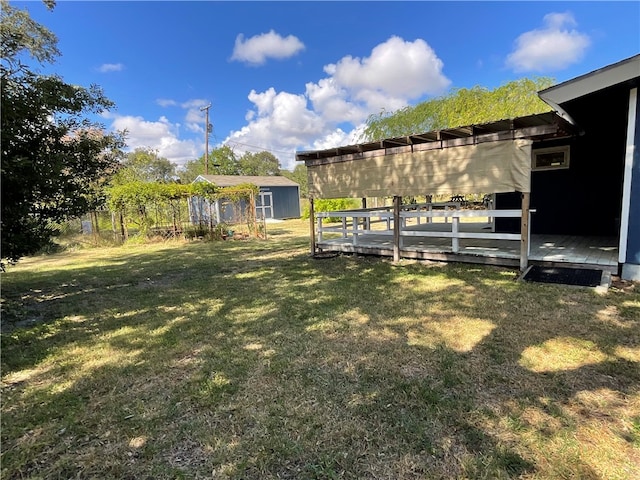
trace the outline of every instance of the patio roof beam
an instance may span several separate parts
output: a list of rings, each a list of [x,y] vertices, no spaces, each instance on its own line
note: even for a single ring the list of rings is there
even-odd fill
[[[350,161],[392,154],[415,152],[444,148],[448,148],[497,141],[550,136],[563,136],[568,134],[556,124],[534,126],[513,130],[509,130],[487,133],[482,133],[465,137],[457,137],[432,141],[409,144],[404,144],[399,141],[392,142],[387,140],[389,144],[393,143],[395,146],[388,145],[368,151],[363,150],[355,153],[353,147],[340,147],[335,149],[335,155],[325,156],[316,156],[316,154],[327,152],[311,152],[311,156],[301,152],[297,156],[297,160],[304,160],[307,166],[312,166]]]

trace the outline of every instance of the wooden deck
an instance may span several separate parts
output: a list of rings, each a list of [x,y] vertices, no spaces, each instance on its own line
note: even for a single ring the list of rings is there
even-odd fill
[[[520,257],[520,241],[495,239],[460,238],[457,254],[453,252],[451,238],[427,236],[403,236],[401,244],[400,257],[406,258],[477,263],[485,263],[510,266],[518,266]],[[568,264],[588,267],[593,266],[615,273],[617,269],[618,245],[617,239],[613,237],[590,237],[559,235],[530,235],[529,263],[546,264]],[[360,234],[355,242],[352,236],[340,236],[325,234],[316,247],[321,251],[328,251],[393,256],[393,237],[381,231],[379,235],[370,230],[369,232]],[[418,225],[408,225],[403,231],[436,233],[437,232],[451,232],[451,223],[425,223]],[[475,233],[491,232],[491,223],[459,223],[459,232]]]

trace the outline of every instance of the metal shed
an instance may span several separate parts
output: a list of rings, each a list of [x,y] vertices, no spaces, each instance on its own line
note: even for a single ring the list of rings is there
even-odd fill
[[[277,219],[298,218],[300,214],[300,205],[299,184],[283,176],[252,176],[230,175],[199,175],[193,182],[208,182],[221,187],[230,187],[249,183],[259,187],[259,194],[256,198],[256,215],[258,219]],[[224,200],[218,200],[212,207],[215,222],[233,222],[234,210],[242,209],[244,205],[236,205]],[[205,216],[208,209],[192,208],[197,218],[199,212]],[[192,214],[192,221],[194,220],[194,213]]]

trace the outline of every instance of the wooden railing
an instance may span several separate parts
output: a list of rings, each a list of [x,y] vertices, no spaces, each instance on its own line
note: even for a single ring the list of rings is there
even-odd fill
[[[451,251],[458,254],[460,250],[460,239],[475,239],[504,240],[526,242],[526,256],[529,257],[530,234],[528,228],[525,237],[520,233],[495,233],[495,218],[522,218],[522,210],[517,209],[505,210],[488,209],[472,210],[460,210],[460,202],[445,202],[443,203],[403,205],[400,209],[398,221],[400,226],[397,235],[394,230],[395,215],[392,206],[387,207],[356,210],[323,212],[316,213],[316,231],[318,244],[322,242],[325,233],[336,233],[341,234],[342,238],[351,238],[351,243],[355,246],[359,244],[361,237],[368,235],[385,236],[391,236],[398,235],[398,247],[402,249],[405,238],[416,237],[451,238]],[[487,218],[487,223],[491,226],[490,231],[484,232],[469,232],[460,230],[460,223],[462,218]],[[409,219],[414,219],[419,226],[423,220],[427,223],[431,223],[438,219],[444,224],[451,222],[451,231],[446,230],[430,231],[412,229],[406,225]],[[338,218],[340,225],[325,225],[322,221],[326,218]],[[372,225],[383,223],[385,227],[380,229],[372,229]],[[528,224],[530,224],[530,215],[536,210],[528,210]]]

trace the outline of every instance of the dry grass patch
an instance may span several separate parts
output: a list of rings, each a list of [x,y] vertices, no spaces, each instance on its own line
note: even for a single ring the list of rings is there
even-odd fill
[[[425,478],[599,478],[624,479],[640,477],[640,297],[636,287],[612,288],[604,296],[585,290],[515,282],[515,271],[486,267],[406,262],[398,266],[380,259],[344,256],[316,261],[307,255],[306,222],[291,221],[269,227],[269,241],[170,243],[79,251],[29,260],[3,274],[2,395],[2,478],[294,478],[298,479]]]

